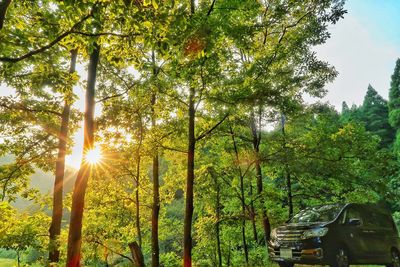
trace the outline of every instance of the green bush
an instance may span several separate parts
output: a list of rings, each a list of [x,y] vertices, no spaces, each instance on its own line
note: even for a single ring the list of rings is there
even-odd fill
[[[0,258],[15,259],[17,256],[17,252],[13,250],[9,250],[1,248],[0,249]]]

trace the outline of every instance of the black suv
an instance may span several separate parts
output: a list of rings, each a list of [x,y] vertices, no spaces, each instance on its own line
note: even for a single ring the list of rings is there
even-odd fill
[[[327,264],[331,266],[349,266],[349,264],[381,264],[393,267],[400,267],[399,257],[400,241],[399,235],[395,224],[389,211],[372,204],[329,204],[305,209],[296,214],[288,223],[273,230],[269,244],[269,251],[270,259],[279,263],[280,267],[292,267],[295,263],[304,264]]]

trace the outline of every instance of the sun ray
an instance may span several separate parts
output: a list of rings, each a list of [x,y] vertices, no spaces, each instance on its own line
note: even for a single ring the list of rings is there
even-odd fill
[[[102,159],[102,152],[100,148],[100,147],[97,147],[97,146],[92,149],[87,150],[84,156],[84,160],[89,164],[93,165],[101,163]]]

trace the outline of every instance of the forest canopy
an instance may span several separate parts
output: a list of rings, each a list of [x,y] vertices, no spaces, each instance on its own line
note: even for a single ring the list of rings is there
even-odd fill
[[[390,209],[399,226],[400,214],[399,150],[400,146],[400,58],[391,77],[390,99],[384,99],[371,85],[367,88],[363,104],[349,107],[345,101],[340,112],[329,104],[320,101],[310,104],[305,98],[322,98],[326,93],[326,84],[333,81],[338,74],[333,65],[318,58],[315,47],[326,42],[331,35],[327,29],[345,16],[344,0],[269,1],[239,0],[123,0],[119,1],[103,0],[0,0],[0,90],[7,88],[14,93],[0,97],[0,258],[17,257],[18,262],[75,266],[193,266],[265,266],[269,264],[267,246],[272,228],[286,221],[303,208],[314,205],[339,202],[378,203]],[[82,161],[77,171],[66,165],[65,158],[75,149],[73,136],[82,127]],[[42,177],[50,177],[50,193],[44,194],[30,185],[39,172]],[[85,109],[80,111],[75,105],[79,98],[76,88],[84,91]],[[29,201],[29,206],[17,206],[23,200]]]

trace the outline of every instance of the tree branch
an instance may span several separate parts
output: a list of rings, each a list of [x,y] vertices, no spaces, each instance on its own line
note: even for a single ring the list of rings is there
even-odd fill
[[[19,110],[23,111],[32,112],[40,113],[40,112],[53,114],[58,116],[62,116],[63,115],[59,112],[51,110],[45,109],[34,109],[26,107],[21,104],[17,104],[14,106],[9,106],[3,103],[0,103],[0,107],[1,107],[12,110]]]
[[[89,32],[75,31],[74,29],[74,31],[70,31],[71,34],[77,34],[86,36],[91,37],[108,36],[114,36],[121,37],[125,38],[134,36],[138,36],[140,34],[135,33],[127,34],[121,34],[110,32],[91,33]]]
[[[228,112],[222,119],[221,121],[220,121],[210,129],[207,131],[201,134],[196,138],[196,142],[202,139],[208,135],[212,133],[212,131],[214,131],[219,125],[223,123],[226,118],[228,118],[229,114]]]
[[[71,29],[65,32],[46,45],[38,49],[34,50],[31,51],[21,56],[15,58],[11,57],[0,57],[0,62],[4,62],[15,63],[35,55],[45,51],[52,47],[58,43],[67,36],[74,32],[74,29],[77,27],[93,15],[93,9],[89,14],[84,17],[79,21],[72,26]]]

